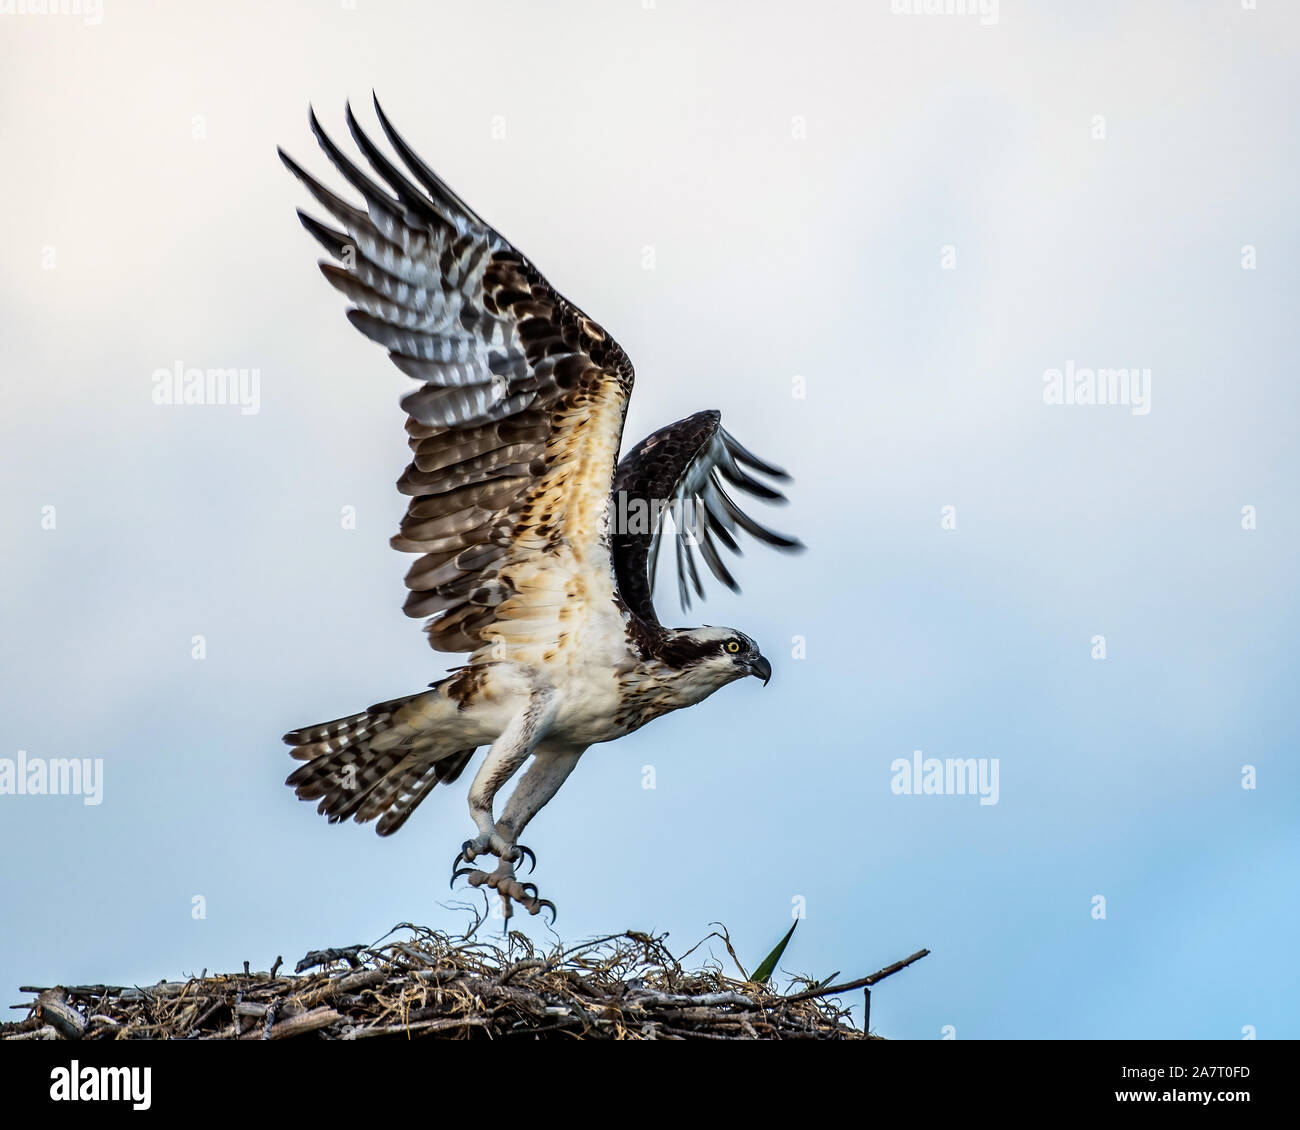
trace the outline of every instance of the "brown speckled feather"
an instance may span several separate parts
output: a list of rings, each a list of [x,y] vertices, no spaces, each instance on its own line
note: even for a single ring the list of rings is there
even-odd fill
[[[471,652],[498,643],[517,658],[563,643],[589,614],[603,622],[614,612],[608,538],[603,519],[633,376],[632,366],[616,342],[555,290],[524,256],[469,209],[410,149],[375,103],[379,122],[406,169],[391,161],[347,113],[351,134],[372,168],[369,174],[354,164],[311,117],[311,127],[327,155],[364,202],[364,209],[346,203],[282,153],[282,159],[343,230],[302,215],[304,225],[342,266],[322,262],[324,276],[355,305],[347,316],[362,333],[386,347],[395,365],[422,385],[403,398],[413,459],[397,486],[412,499],[393,546],[422,555],[407,574],[407,614],[430,618],[426,629],[434,649]],[[558,628],[560,608],[566,609],[567,629]]]

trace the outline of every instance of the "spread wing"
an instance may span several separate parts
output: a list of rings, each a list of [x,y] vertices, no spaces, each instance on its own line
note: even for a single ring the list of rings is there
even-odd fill
[[[528,260],[476,214],[424,164],[391,125],[376,101],[377,118],[403,169],[364,133],[348,107],[347,124],[372,173],[355,165],[310,116],[311,129],[333,164],[364,202],[362,209],[335,195],[282,152],[279,156],[340,227],[336,229],[299,211],[301,222],[337,262],[321,262],[323,275],[354,304],[347,317],[362,333],[387,348],[392,362],[421,385],[402,399],[413,458],[397,485],[411,500],[393,547],[422,554],[406,576],[408,616],[432,616],[426,627],[434,649],[471,652],[495,643],[513,658],[562,645],[584,620],[617,615],[604,516],[633,378],[632,365],[618,344],[552,287]]]
[[[656,564],[667,517],[672,517],[680,602],[684,610],[689,609],[691,587],[702,599],[704,591],[695,557],[697,551],[713,575],[734,592],[740,589],[719,551],[719,545],[739,555],[738,530],[786,552],[802,550],[800,541],[762,526],[743,511],[727,491],[728,486],[769,502],[785,503],[784,495],[749,472],[781,481],[789,479],[787,473],[752,454],[721,427],[719,412],[710,410],[695,414],[653,433],[631,450],[620,463],[615,478],[613,500],[617,515],[613,554],[620,595],[630,610],[651,625],[659,624],[653,605]]]

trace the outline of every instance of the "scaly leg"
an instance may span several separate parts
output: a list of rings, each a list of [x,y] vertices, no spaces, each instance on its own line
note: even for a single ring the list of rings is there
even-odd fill
[[[542,807],[550,801],[566,779],[587,747],[544,747],[536,750],[533,764],[528,769],[511,795],[495,828],[499,836],[511,845],[515,844],[518,836]]]
[[[452,882],[462,874],[468,874],[472,885],[479,886],[496,876],[499,881],[513,880],[512,863],[522,857],[523,852],[512,841],[508,842],[497,832],[492,810],[495,795],[527,759],[553,719],[558,705],[553,691],[541,690],[533,694],[526,708],[517,715],[493,743],[470,788],[469,797],[470,812],[479,834],[463,844],[453,866],[472,862],[478,855],[489,852],[501,859],[503,867],[509,867],[509,877],[500,869],[492,875],[475,869],[453,870]]]
[[[507,848],[496,871],[476,881],[473,875],[469,881],[476,886],[486,883],[502,894],[504,915],[508,920],[512,913],[511,900],[518,901],[534,916],[543,907],[549,908],[554,922],[555,906],[548,900],[537,898],[537,887],[530,883],[520,884],[515,877],[514,866],[525,853],[531,857],[533,853],[517,844],[517,837],[542,807],[550,801],[571,772],[586,747],[542,747],[535,751],[534,759],[510,797],[495,828],[495,833]]]

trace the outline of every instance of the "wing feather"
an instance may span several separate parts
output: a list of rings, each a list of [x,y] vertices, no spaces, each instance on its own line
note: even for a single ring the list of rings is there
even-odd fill
[[[375,114],[397,160],[384,153],[347,106],[346,125],[370,172],[348,157],[310,112],[309,126],[332,165],[364,202],[360,208],[333,192],[282,151],[280,158],[339,229],[299,211],[302,224],[334,261],[320,264],[326,280],[353,304],[347,317],[362,334],[386,348],[396,367],[420,385],[402,399],[413,458],[397,485],[411,500],[393,547],[422,555],[406,575],[408,615],[432,617],[425,626],[434,649],[473,652],[495,642],[524,650],[555,646],[586,617],[617,616],[606,507],[634,373],[625,353],[605,331],[559,294],[524,256],[466,205],[399,136],[376,99]],[[432,783],[416,772],[395,778],[390,799],[421,796]]]
[[[692,590],[702,599],[705,590],[693,554],[698,550],[712,576],[737,593],[740,587],[718,551],[718,543],[739,556],[738,529],[782,551],[802,550],[799,540],[763,526],[741,509],[722,484],[773,504],[786,501],[780,491],[750,474],[739,464],[779,481],[790,478],[784,471],[752,454],[722,428],[718,411],[706,411],[690,416],[652,434],[630,451],[619,464],[613,492],[614,511],[624,518],[613,537],[613,554],[620,596],[633,614],[649,625],[660,625],[652,602],[657,562],[669,515],[673,524],[679,597],[684,611],[690,607]],[[649,525],[635,521],[637,514],[655,516]]]

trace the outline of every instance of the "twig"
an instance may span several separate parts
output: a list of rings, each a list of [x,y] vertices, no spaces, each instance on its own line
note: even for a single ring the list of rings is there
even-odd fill
[[[4,1037],[5,1041],[32,1040],[55,1040],[59,1038],[59,1034],[54,1027],[47,1025],[37,1029]]]
[[[407,1025],[397,1025],[367,1028],[355,1028],[342,1036],[343,1040],[353,1040],[375,1036],[385,1036],[473,1027],[484,1027],[490,1022],[488,1017],[459,1017],[453,1018],[433,1019],[413,1022]]]
[[[912,964],[931,953],[928,949],[923,949],[898,962],[884,968],[866,977],[838,985],[813,989],[780,998],[781,1003],[787,1004],[847,992],[855,989],[868,987]]]
[[[264,1039],[277,1040],[295,1037],[331,1026],[345,1018],[331,1007],[324,1006],[284,1020],[270,1029],[269,1038],[260,1031],[254,1030],[240,1038],[246,1039]]]
[[[655,1006],[682,1006],[708,1008],[736,1005],[753,1010],[757,1006],[751,998],[733,991],[695,995],[662,993],[645,989],[634,989],[629,992],[627,1000],[633,1004],[651,1003]]]
[[[218,999],[215,1003],[194,1022],[184,1038],[192,1038],[212,1016],[220,1009],[226,1006],[226,1002],[224,999]]]

